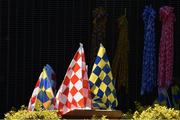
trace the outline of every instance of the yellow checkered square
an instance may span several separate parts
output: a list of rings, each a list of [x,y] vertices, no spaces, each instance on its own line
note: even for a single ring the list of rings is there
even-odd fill
[[[49,99],[52,99],[54,96],[52,92],[52,89],[50,88],[49,87],[46,91],[46,93]]]
[[[98,55],[101,59],[103,57],[105,53],[105,49],[101,47],[100,48],[98,54]]]
[[[98,88],[94,85],[91,89],[91,91],[95,94],[99,93],[98,92]]]
[[[102,70],[103,68],[106,64],[106,62],[102,59],[101,59],[98,64],[98,65]]]
[[[112,93],[108,96],[108,100],[111,102],[113,102],[115,99]]]
[[[99,88],[104,92],[106,91],[107,87],[107,85],[103,82],[102,82]]]
[[[112,72],[110,71],[108,74],[109,77],[112,81],[113,79]]]
[[[104,79],[106,75],[107,74],[103,71],[102,70],[99,76],[100,79],[103,80],[104,80]]]
[[[108,86],[112,92],[114,89],[115,89],[113,83],[111,81]]]
[[[95,83],[98,78],[98,76],[94,73],[92,71],[90,78],[88,78],[92,81],[91,82],[95,84]]]
[[[43,69],[43,71],[42,78],[45,79],[47,78],[47,74],[45,69]]]
[[[35,110],[40,110],[42,105],[42,102],[38,99],[36,99]]]
[[[104,93],[103,95],[102,100],[105,104],[107,101],[107,97]]]

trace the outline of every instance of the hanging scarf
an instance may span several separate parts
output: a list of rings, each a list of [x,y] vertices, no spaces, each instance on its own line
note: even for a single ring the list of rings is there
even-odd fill
[[[160,20],[162,23],[161,39],[160,40],[159,57],[158,74],[158,86],[161,87],[168,89],[168,88],[172,82],[173,74],[173,58],[174,54],[173,49],[173,34],[174,30],[173,29],[173,25],[175,21],[175,16],[173,12],[174,9],[172,7],[164,6],[165,7],[161,7],[159,12],[160,16]]]
[[[93,12],[93,22],[92,35],[91,48],[90,59],[90,63],[92,66],[95,59],[97,52],[99,48],[99,44],[101,43],[106,44],[104,43],[106,34],[105,35],[106,31],[106,26],[107,18],[107,14],[104,8],[100,7],[98,8],[96,8]],[[91,65],[90,68],[92,67]]]
[[[119,91],[122,86],[126,87],[126,91],[127,93],[128,83],[128,55],[129,49],[128,32],[128,22],[126,16],[121,16],[118,20],[119,36],[119,37],[116,44],[117,47],[116,48],[115,54],[113,59],[112,68],[113,72],[113,76],[116,81],[117,85],[117,91]]]
[[[141,95],[144,95],[145,92],[151,92],[155,86],[157,84],[155,83],[156,77],[156,56],[155,51],[156,53],[155,44],[155,16],[156,14],[153,8],[146,6],[143,13],[144,29],[144,46],[143,57],[142,74],[141,92]]]

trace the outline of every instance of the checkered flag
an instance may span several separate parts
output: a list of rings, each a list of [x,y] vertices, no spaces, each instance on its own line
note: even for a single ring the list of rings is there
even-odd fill
[[[88,85],[87,67],[85,61],[85,56],[83,46],[81,43],[80,46],[74,57],[69,66],[66,74],[58,92],[56,96],[56,101],[55,108],[59,110],[59,114],[63,115],[70,111],[77,109],[90,109],[92,108],[89,84]]]
[[[29,102],[28,109],[30,111],[45,109],[52,110],[54,109],[54,98],[55,94],[54,96],[56,89],[55,90],[56,86],[56,79],[55,75],[56,76],[52,68],[47,64],[43,69],[43,71],[42,71],[38,80],[34,89],[31,97]]]
[[[109,61],[107,56],[106,51],[102,44],[101,44],[96,58],[93,67],[92,72],[89,79],[90,86],[91,92],[92,97],[93,105],[94,108],[107,109],[107,108],[111,109],[115,108],[118,104],[116,96],[116,91],[114,86],[114,82],[113,78]]]

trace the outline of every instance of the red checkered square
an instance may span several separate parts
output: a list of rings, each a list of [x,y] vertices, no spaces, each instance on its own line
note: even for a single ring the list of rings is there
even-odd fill
[[[64,104],[60,102],[59,103],[58,108],[63,108]]]
[[[35,103],[36,97],[38,96],[35,96],[31,98],[31,102],[32,104]]]
[[[78,52],[77,52],[74,57],[74,60],[77,61],[78,61],[81,56],[82,55]]]
[[[79,79],[76,75],[75,73],[71,79],[71,81],[74,85]]]
[[[70,108],[71,106],[71,101],[70,103],[68,99],[66,102],[66,107]]]
[[[72,104],[76,107],[77,107],[77,103],[74,98],[72,101]]]
[[[63,82],[64,85],[68,86],[68,85],[70,81],[70,79],[66,76],[65,75],[65,80]]]
[[[36,84],[35,89],[37,86],[38,88],[41,80],[39,78]]]
[[[72,67],[74,68],[72,68],[74,72],[77,72],[80,68],[80,67],[77,63]]]
[[[73,96],[79,91],[74,87],[73,87],[70,92],[72,95]]]
[[[78,105],[83,108],[84,106],[85,108],[85,98],[84,97],[78,101]]]
[[[67,96],[68,96],[69,92],[69,88],[68,87],[64,90],[63,94]]]

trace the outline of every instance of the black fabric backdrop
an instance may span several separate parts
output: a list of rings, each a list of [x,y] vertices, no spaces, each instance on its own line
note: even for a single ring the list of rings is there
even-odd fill
[[[180,50],[179,45],[180,33],[180,1],[178,0],[110,0],[37,0],[0,0],[0,87],[0,111],[2,119],[4,113],[10,110],[12,106],[18,107],[23,104],[28,105],[28,103],[36,82],[43,67],[47,63],[51,65],[57,74],[58,82],[58,88],[62,81],[68,66],[74,54],[79,46],[79,42],[83,42],[86,55],[86,62],[88,63],[91,46],[90,48],[92,21],[92,10],[100,5],[107,9],[108,16],[107,31],[106,38],[107,46],[106,46],[109,58],[111,63],[117,36],[116,19],[120,16],[124,14],[124,9],[127,8],[127,17],[129,24],[129,38],[130,42],[129,67],[129,94],[125,95],[123,92],[118,94],[120,97],[120,108],[124,111],[130,108],[133,109],[134,107],[133,101],[140,101],[144,104],[150,104],[156,96],[156,91],[146,96],[140,96],[141,72],[143,41],[143,29],[142,12],[145,5],[151,5],[157,10],[156,29],[156,34],[157,48],[159,43],[161,25],[159,21],[159,16],[158,11],[161,6],[168,5],[175,7],[175,11],[176,17],[174,38],[175,48],[175,58],[174,75],[177,80],[180,78],[180,56],[178,56]]]

